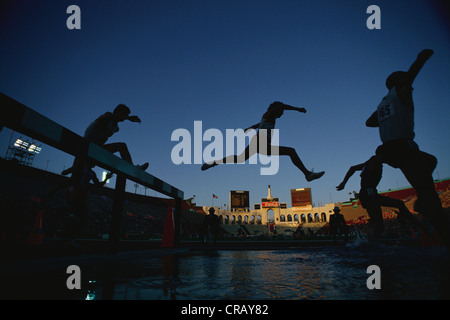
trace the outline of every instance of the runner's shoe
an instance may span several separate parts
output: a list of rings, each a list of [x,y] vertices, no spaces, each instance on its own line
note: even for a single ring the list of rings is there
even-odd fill
[[[306,180],[309,182],[319,178],[323,176],[325,172],[323,171],[315,173],[316,172],[311,171],[308,175],[305,176]]]
[[[149,163],[148,162],[141,165],[137,165],[138,168],[144,171],[149,167]]]

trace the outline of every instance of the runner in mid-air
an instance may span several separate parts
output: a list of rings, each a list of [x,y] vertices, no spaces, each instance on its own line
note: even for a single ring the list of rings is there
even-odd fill
[[[118,123],[126,120],[139,123],[142,122],[138,116],[130,116],[130,110],[125,104],[119,104],[112,113],[108,111],[99,117],[89,125],[85,132],[84,137],[90,141],[96,143],[112,153],[119,152],[122,159],[133,164],[130,153],[126,144],[124,143],[112,143],[106,144],[107,140],[115,133],[119,131]],[[139,166],[142,170],[146,170],[148,166],[148,162]]]
[[[262,117],[260,122],[244,130],[254,129],[258,131],[255,136],[253,136],[249,144],[241,155],[233,155],[225,157],[221,160],[203,164],[200,170],[204,171],[221,163],[233,163],[244,162],[250,158],[253,154],[257,153],[265,155],[271,155],[271,143],[272,131],[275,127],[276,119],[281,117],[285,110],[291,110],[306,113],[306,109],[290,106],[278,101],[272,103]],[[307,181],[311,181],[320,178],[326,172],[314,172],[307,169],[306,168],[294,148],[290,147],[278,146],[278,155],[285,155],[289,156],[293,164],[304,174]],[[264,140],[262,142],[266,141],[266,148],[260,149],[260,140]],[[256,143],[256,147],[251,148],[250,146],[255,146]],[[262,131],[261,129],[266,129]]]
[[[415,136],[414,127],[414,106],[412,94],[412,85],[417,75],[428,59],[435,53],[431,49],[425,49],[419,53],[416,59],[407,72],[397,71],[391,74],[386,81],[386,86],[389,91],[378,106],[376,111],[366,120],[366,127],[378,127],[381,140],[383,144],[377,148],[376,155],[380,156],[383,162],[395,168],[399,168],[417,193],[416,207],[431,223],[442,239],[449,251],[450,249],[450,223],[444,211],[440,200],[435,188],[432,174],[438,161],[434,156],[419,150],[418,146],[413,140]]]
[[[107,140],[115,133],[119,131],[118,123],[127,120],[133,122],[141,123],[139,116],[130,116],[130,110],[125,104],[118,104],[112,113],[107,112],[100,116],[89,125],[85,131],[84,138],[102,147],[106,150],[112,153],[119,152],[122,159],[132,164],[133,164],[132,158],[126,144],[121,142],[106,144]],[[89,160],[76,157],[72,166],[73,167],[68,169],[72,174],[71,179],[74,180],[74,184],[78,184],[82,178],[84,167]],[[149,166],[148,162],[141,165],[137,165],[137,167],[145,171]]]

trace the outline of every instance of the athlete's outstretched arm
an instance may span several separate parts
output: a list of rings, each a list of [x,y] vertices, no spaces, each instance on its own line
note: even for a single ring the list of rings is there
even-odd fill
[[[417,58],[413,64],[411,66],[408,71],[408,80],[411,82],[408,84],[412,84],[418,74],[424,65],[427,60],[434,54],[434,51],[430,49],[425,49],[418,54]]]
[[[363,168],[365,164],[366,163],[360,163],[362,164],[355,165],[351,167],[350,168],[346,174],[343,180],[336,188],[339,191],[343,190],[345,186],[345,185],[352,175],[357,171],[361,171]]]
[[[282,103],[280,103],[280,108],[282,108],[284,112],[284,110],[289,110],[298,111],[304,113],[306,113],[306,109],[305,108],[301,108],[292,106]]]
[[[416,60],[411,66],[408,71],[406,77],[401,77],[396,85],[396,92],[403,104],[410,108],[412,110],[414,109],[414,105],[412,95],[412,84],[427,60],[433,55],[433,51],[429,49],[425,49],[419,53]]]
[[[125,119],[130,121],[133,122],[141,123],[141,119],[137,116],[135,115],[131,115],[133,116],[129,116]]]
[[[290,110],[306,113],[306,109],[304,108],[300,108],[291,106],[287,104],[282,103],[284,102],[275,101],[272,105],[275,105],[274,109],[273,107],[266,112],[266,115],[274,116],[272,115],[282,113],[286,110]]]

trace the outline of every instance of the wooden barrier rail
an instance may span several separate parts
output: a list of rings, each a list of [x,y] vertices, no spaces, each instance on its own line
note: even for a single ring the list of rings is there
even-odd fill
[[[93,143],[51,120],[41,114],[0,92],[0,127],[4,126],[33,138],[75,157],[87,158],[95,162],[98,166],[109,170],[117,175],[115,189],[111,224],[109,242],[110,252],[114,253],[118,251],[120,238],[120,227],[123,211],[123,207],[126,179],[130,180],[170,197],[176,200],[174,215],[174,222],[175,246],[179,246],[181,207],[181,202],[184,196],[183,192],[160,179],[140,169],[134,165],[120,158],[106,150],[100,146]]]

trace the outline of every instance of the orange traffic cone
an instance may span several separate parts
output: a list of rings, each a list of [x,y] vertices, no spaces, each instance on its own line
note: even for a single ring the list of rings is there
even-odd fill
[[[43,211],[44,210],[40,209],[37,216],[33,227],[27,242],[27,244],[37,245],[41,245],[43,240],[44,235],[43,230]]]
[[[166,216],[165,225],[164,229],[162,242],[161,247],[173,247],[174,245],[174,227],[173,214],[172,207],[169,207],[168,212]]]

